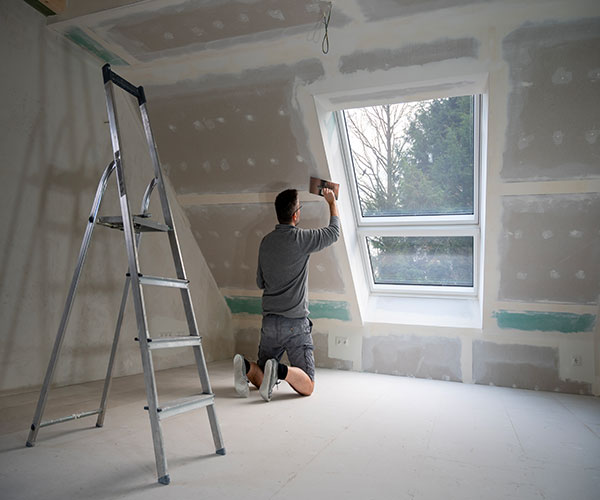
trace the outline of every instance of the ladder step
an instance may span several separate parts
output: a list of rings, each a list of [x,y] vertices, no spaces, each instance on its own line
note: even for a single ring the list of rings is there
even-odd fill
[[[139,280],[140,284],[146,285],[161,286],[188,289],[189,285],[189,280],[185,280],[172,278],[158,277],[153,276],[139,275]]]
[[[164,224],[152,220],[147,217],[139,215],[132,216],[132,220],[135,232],[139,233],[142,232],[165,232],[172,231],[170,227]],[[123,225],[122,216],[101,216],[96,219],[97,224],[116,229],[123,230]]]
[[[169,337],[149,339],[148,344],[148,348],[152,350],[155,349],[171,348],[193,346],[199,346],[202,342],[202,338],[198,336],[193,336],[189,336],[181,337]]]
[[[214,394],[202,394],[198,396],[189,397],[180,399],[165,403],[164,405],[158,407],[158,416],[160,420],[182,413],[214,404]],[[148,405],[143,408],[148,411]]]

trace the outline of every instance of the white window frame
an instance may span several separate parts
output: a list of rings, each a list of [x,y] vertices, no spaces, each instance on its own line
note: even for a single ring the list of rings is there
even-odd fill
[[[478,296],[479,290],[480,254],[481,250],[480,233],[481,164],[482,136],[481,132],[483,97],[482,93],[462,94],[474,96],[474,181],[474,203],[472,215],[374,217],[363,217],[360,205],[359,194],[351,155],[347,129],[342,109],[334,112],[336,121],[347,184],[351,189],[351,202],[357,231],[365,278],[370,287],[370,295],[445,296],[470,298]],[[367,241],[367,236],[421,236],[425,237],[446,236],[469,236],[473,238],[473,287],[415,285],[375,284]],[[432,98],[444,98],[448,96],[441,94]],[[366,107],[374,104],[365,104]]]

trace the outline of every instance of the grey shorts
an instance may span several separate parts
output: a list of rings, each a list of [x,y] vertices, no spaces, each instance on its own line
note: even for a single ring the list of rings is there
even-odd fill
[[[291,366],[301,368],[313,381],[315,372],[314,347],[311,333],[312,329],[312,322],[307,318],[288,318],[277,315],[270,314],[263,317],[257,364],[263,370],[267,360],[275,358],[278,362],[286,351]]]

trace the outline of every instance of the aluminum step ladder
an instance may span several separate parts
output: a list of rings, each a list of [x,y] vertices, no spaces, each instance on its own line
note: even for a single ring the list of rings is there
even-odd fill
[[[99,182],[81,246],[78,259],[46,373],[26,445],[30,447],[34,446],[40,428],[50,425],[98,414],[96,426],[103,427],[114,362],[129,289],[132,293],[138,331],[137,341],[140,347],[148,405],[144,408],[149,412],[159,484],[169,484],[170,478],[167,469],[161,422],[168,417],[199,408],[206,407],[217,455],[225,455],[225,449],[215,411],[215,404],[194,312],[189,288],[172,214],[163,180],[159,159],[146,107],[146,100],[143,87],[136,87],[112,71],[108,63],[102,69],[113,152],[113,160],[106,168]],[[128,268],[102,395],[99,408],[52,420],[42,421],[50,385],[52,381],[93,230],[97,223],[124,231],[128,262]],[[126,188],[119,130],[114,100],[114,84],[137,99],[151,158],[154,168],[154,176],[146,188],[139,215],[132,215]],[[152,356],[153,349],[188,347],[193,348],[202,390],[200,395],[165,403],[159,405]],[[190,334],[182,337],[152,338],[149,333],[143,290],[143,286],[179,287]],[[176,278],[150,276],[140,273],[138,250],[142,232],[163,232],[168,236],[176,272]],[[116,171],[121,216],[99,217],[98,212],[110,175]],[[155,187],[158,191],[164,219],[164,224],[151,220],[148,211],[151,195]]]

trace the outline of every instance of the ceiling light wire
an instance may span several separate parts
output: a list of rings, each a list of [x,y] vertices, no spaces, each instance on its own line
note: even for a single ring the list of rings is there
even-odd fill
[[[323,54],[327,54],[329,51],[329,44],[328,29],[331,17],[332,7],[332,3],[328,1],[328,7],[329,7],[327,12],[323,12],[323,17],[322,21],[325,29],[324,36],[322,42],[322,50]]]

